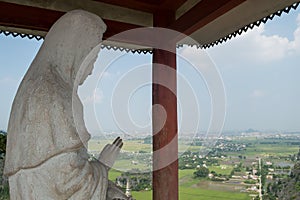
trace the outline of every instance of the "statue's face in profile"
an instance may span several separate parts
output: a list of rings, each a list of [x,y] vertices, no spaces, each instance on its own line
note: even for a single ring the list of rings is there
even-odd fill
[[[91,76],[94,66],[94,65],[97,59],[97,54],[96,57],[91,60],[90,64],[87,65],[83,71],[82,76],[80,80],[80,84],[81,86],[90,74]]]
[[[79,85],[82,85],[89,75],[91,75],[94,67],[94,65],[98,57],[98,54],[100,50],[100,45],[99,45],[96,47],[91,51],[89,56],[87,57],[91,57],[88,59],[90,60],[88,65],[84,66],[82,66],[82,71],[80,79],[79,78],[80,82]]]

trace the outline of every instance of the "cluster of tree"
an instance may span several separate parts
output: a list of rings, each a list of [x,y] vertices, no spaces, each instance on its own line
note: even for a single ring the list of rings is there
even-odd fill
[[[6,142],[7,134],[6,132],[1,130],[0,133],[0,160],[1,158],[3,159],[4,154],[5,156],[6,150]]]
[[[292,142],[288,143],[291,145],[295,145],[299,146],[300,144],[300,142]]]
[[[300,144],[300,142],[296,141],[297,142],[293,141],[289,141],[289,138],[288,141],[284,141],[283,137],[282,139],[281,137],[280,140],[272,139],[274,141],[260,141],[259,144],[278,144],[285,145],[283,144],[290,145],[295,145],[299,146]]]
[[[244,169],[243,168],[241,161],[237,166],[233,168],[230,174],[230,176],[234,175],[235,172],[240,172]]]
[[[144,138],[144,144],[152,144],[152,136],[146,136],[148,137]]]
[[[201,167],[197,169],[194,173],[194,177],[197,178],[203,178],[208,177],[209,173],[209,169],[205,167],[201,166]]]
[[[192,146],[202,146],[203,143],[202,140],[195,140],[189,144]]]
[[[1,200],[8,199],[9,197],[9,190],[8,186],[7,179],[3,177],[4,161],[6,150],[6,143],[7,133],[4,131],[0,131],[0,198]]]
[[[297,155],[293,154],[294,155],[289,155],[289,159],[294,162],[296,159],[297,161]],[[300,147],[300,144],[299,145]]]
[[[269,169],[268,171],[269,166],[263,165],[262,166],[260,171],[258,171],[257,175],[261,175],[261,180],[262,186],[264,186],[266,182],[266,176],[268,175]]]
[[[210,179],[213,181],[222,181],[229,180],[230,176],[228,175],[224,175],[220,173],[218,174],[217,172],[213,171],[209,172],[214,176]]]
[[[129,172],[125,172],[121,174],[121,176],[117,178],[117,180],[125,190],[127,182],[128,181],[130,181],[130,189],[134,191],[138,191],[150,189],[152,188],[152,173],[148,172],[147,173],[141,172],[137,169],[136,169]]]
[[[294,166],[289,177],[281,179],[276,179],[273,183],[269,183],[266,188],[265,194],[263,199],[268,200],[273,200],[277,199],[286,200],[295,199],[299,199],[300,195],[300,149],[299,152],[297,156],[297,160],[298,160]]]
[[[223,151],[217,148],[213,148],[210,152],[208,152],[207,156],[212,157],[216,157],[220,158],[223,157],[227,157],[227,155],[223,153]]]

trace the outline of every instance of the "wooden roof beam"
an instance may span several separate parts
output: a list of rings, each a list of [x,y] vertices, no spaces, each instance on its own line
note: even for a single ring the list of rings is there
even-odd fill
[[[93,0],[95,1],[109,4],[113,4],[113,5],[127,8],[137,10],[146,12],[150,13],[154,13],[158,11],[159,10],[169,10],[176,11],[181,5],[187,1],[188,0],[175,0],[177,1],[171,0],[125,0],[119,1],[121,0]]]
[[[169,28],[185,34],[189,35],[206,25],[227,12],[232,9],[246,1],[247,0],[202,0],[192,8],[179,18],[172,24],[167,28]]]
[[[176,12],[176,10],[184,4],[187,0],[175,0],[177,1],[171,0],[165,0],[161,3],[160,7],[162,7],[162,8],[167,10],[171,10],[175,12]]]
[[[151,13],[158,7],[154,4],[149,3],[144,1],[128,0],[95,0],[93,1],[100,2],[108,4],[112,4],[113,5],[127,8],[137,10],[146,12]]]
[[[42,31],[48,31],[52,25],[58,18],[64,14],[64,12],[54,11],[38,8],[10,3],[0,2],[0,25],[5,26],[11,27],[28,29]]]
[[[0,2],[0,26],[6,26],[11,27],[28,29],[40,31],[48,31],[51,27],[65,12],[51,10],[40,8],[15,4],[10,3]],[[107,26],[107,30],[104,34],[103,39],[106,39],[114,35],[124,31],[132,29],[142,27],[137,25],[127,23],[119,22],[111,20],[103,19]]]

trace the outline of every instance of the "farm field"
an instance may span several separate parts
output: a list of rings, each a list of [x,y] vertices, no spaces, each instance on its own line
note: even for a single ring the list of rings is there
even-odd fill
[[[267,161],[284,166],[288,165],[293,166],[292,156],[299,151],[299,145],[296,145],[299,139],[284,139],[256,138],[250,137],[238,138],[234,138],[228,141],[222,141],[215,147],[217,154],[213,154],[202,158],[195,157],[203,147],[201,146],[189,145],[189,143],[184,141],[180,141],[179,146],[179,155],[182,160],[181,164],[187,163],[186,166],[179,170],[179,200],[196,200],[200,199],[211,200],[216,200],[220,199],[225,200],[249,200],[258,195],[257,191],[247,192],[246,189],[250,187],[256,187],[257,181],[251,180],[246,183],[246,179],[241,177],[247,177],[252,171],[248,169],[258,169],[258,158],[262,159],[266,163]],[[121,153],[113,168],[109,174],[109,179],[114,181],[121,176],[122,172],[138,170],[141,172],[151,172],[151,144],[145,144],[143,139],[138,139],[134,140],[125,140],[123,148]],[[218,176],[222,176],[225,181],[213,181],[208,178],[195,178],[194,173],[199,165],[202,166],[203,162],[207,165],[209,172],[213,172]],[[100,152],[104,145],[113,141],[113,139],[99,140],[92,139],[89,143],[89,151],[96,155]],[[142,191],[131,191],[133,197],[138,200],[152,200],[152,190]],[[232,176],[233,174],[235,178],[227,178]],[[205,160],[200,162],[199,159]]]
[[[205,189],[202,184],[196,184],[199,183],[204,182],[206,181],[197,180],[193,180],[193,178],[192,178],[194,170],[180,170],[179,173],[179,180],[180,184],[179,189],[179,199],[182,200],[197,200],[201,199],[210,200],[222,199],[227,200],[248,200],[250,199],[248,194],[236,192],[228,191],[224,191],[209,189]],[[132,192],[133,197],[137,199],[138,200],[152,200],[152,191],[142,191],[140,192]]]
[[[151,152],[151,145],[149,144],[145,144],[144,145],[143,140],[125,140],[127,141],[122,141],[124,142],[124,146],[122,148],[123,151],[128,152],[135,152],[142,151]],[[100,152],[106,144],[112,143],[113,141],[113,139],[109,140],[111,139],[99,140],[91,139],[88,145],[89,151],[94,152]]]
[[[179,199],[182,200],[197,200],[201,199],[210,200],[222,199],[227,200],[248,200],[250,199],[248,195],[246,194],[242,194],[226,192],[222,192],[214,190],[206,190],[194,188],[188,188],[180,187],[179,190]],[[132,192],[133,197],[138,200],[152,200],[152,191],[144,191],[140,192]]]
[[[210,189],[206,189],[205,185],[207,185],[207,181],[203,180],[194,180],[193,178],[193,174],[194,170],[180,170],[179,173],[179,180],[180,184],[179,189],[179,199],[184,200],[199,200],[199,196],[202,199],[209,200],[222,199],[226,200],[226,199],[230,200],[234,199],[235,200],[246,200],[250,199],[248,194],[236,192],[228,191],[223,191]],[[138,200],[152,200],[152,191],[142,191],[138,192],[134,191],[132,193],[133,197],[137,199]],[[121,172],[115,171],[117,170],[112,170],[109,174],[109,179],[113,181],[116,178],[121,175]],[[217,185],[211,185],[211,187],[215,187]]]
[[[125,140],[122,149],[124,152],[137,152],[142,151],[150,153],[152,150],[151,144],[145,144],[144,145],[143,140]],[[100,152],[106,144],[114,142],[113,141],[113,139],[97,140],[99,139],[91,139],[88,145],[89,151],[94,152]],[[193,151],[198,151],[203,147],[199,146],[191,146],[183,142],[184,143],[179,143],[179,152],[183,152],[188,150]]]
[[[184,170],[179,170],[179,199],[184,200],[198,200],[201,196],[201,199],[209,200],[218,199],[227,199],[246,200],[250,199],[248,194],[246,193],[241,193],[237,190],[234,189],[234,187],[230,186],[229,187],[224,185],[217,182],[212,182],[205,179],[201,180],[193,178],[193,173],[195,170],[188,169]]]

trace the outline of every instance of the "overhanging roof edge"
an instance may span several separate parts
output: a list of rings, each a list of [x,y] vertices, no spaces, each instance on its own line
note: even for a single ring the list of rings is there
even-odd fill
[[[276,16],[280,17],[283,13],[284,13],[288,14],[292,8],[293,9],[296,10],[300,3],[300,2],[296,2],[291,5],[286,7],[283,9],[279,10],[276,12],[259,20],[253,22],[231,33],[226,36],[215,41],[207,44],[201,45],[188,45],[191,46],[197,46],[198,48],[202,48],[206,49],[222,43],[234,38],[238,35],[240,35],[246,32],[250,29],[251,30],[255,27],[257,27],[261,25],[263,23],[265,24],[266,22],[271,20]],[[180,46],[182,46],[181,44]]]
[[[260,25],[267,22],[267,21],[271,20],[276,16],[280,17],[283,13],[289,13],[291,9],[292,9],[296,10],[300,3],[300,2],[296,2],[291,5],[284,8],[259,20],[253,22],[237,30],[230,34],[211,43],[205,44],[203,45],[187,44],[187,46],[195,46],[199,48],[207,49],[219,44],[221,44],[239,35]],[[10,27],[6,27],[0,26],[0,34],[5,34],[3,35],[8,36],[10,35],[14,37],[19,37],[24,38],[26,37],[30,39],[36,38],[34,39],[38,40],[44,39],[45,34],[41,32],[36,32],[36,34],[32,34],[24,33],[24,30],[20,29],[11,29]],[[104,44],[102,44],[102,48],[105,49],[112,50],[110,49],[136,53],[142,53],[146,54],[148,53],[152,53],[152,49],[132,49],[119,46],[115,46]],[[184,44],[180,44],[176,47],[180,47],[184,46]]]

